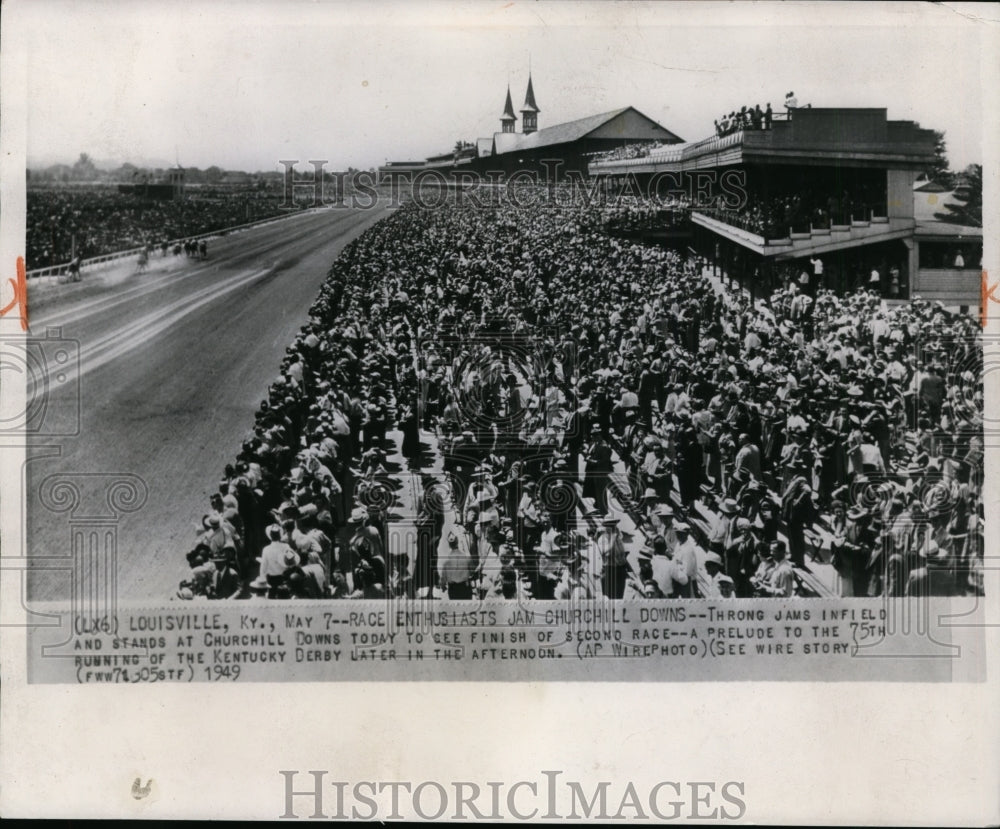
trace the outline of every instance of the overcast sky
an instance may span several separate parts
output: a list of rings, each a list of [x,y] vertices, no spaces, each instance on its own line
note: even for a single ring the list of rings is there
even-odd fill
[[[278,171],[278,159],[327,159],[332,168],[365,167],[447,151],[457,139],[472,140],[498,130],[509,75],[515,109],[523,103],[530,56],[541,127],[630,104],[688,141],[711,134],[713,118],[743,104],[781,104],[787,91],[813,106],[886,107],[890,118],[915,120],[925,127],[945,130],[953,168],[982,160],[982,106],[996,101],[996,87],[983,94],[984,60],[978,13],[998,14],[996,9],[905,4],[614,4],[478,3],[474,5],[297,2],[69,2],[17,0],[4,4],[4,29],[11,25],[28,48],[28,163],[73,162],[82,150],[98,160],[139,163],[180,161],[185,166]]]

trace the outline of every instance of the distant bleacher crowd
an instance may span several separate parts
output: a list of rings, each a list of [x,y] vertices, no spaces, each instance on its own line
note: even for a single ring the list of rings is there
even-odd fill
[[[734,208],[729,206],[723,196],[718,196],[712,205],[702,206],[720,220],[768,239],[786,238],[793,232],[809,232],[811,228],[829,228],[833,225],[848,226],[854,221],[869,221],[873,216],[886,216],[887,208],[882,194],[860,190],[853,192],[844,190],[837,194],[825,194],[805,189],[792,193],[767,197],[751,192],[742,204]]]
[[[119,193],[116,189],[92,190],[28,189],[26,201],[26,265],[28,270],[67,263],[74,256],[84,259],[150,244],[156,247],[162,242],[206,233],[282,214],[280,195],[253,192],[237,193],[200,194],[173,201],[154,201],[130,194]]]
[[[655,151],[669,145],[659,141],[629,144],[593,155],[592,161],[599,162],[637,159],[647,157]]]

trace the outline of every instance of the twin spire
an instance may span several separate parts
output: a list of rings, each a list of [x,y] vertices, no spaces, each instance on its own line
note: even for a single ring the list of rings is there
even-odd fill
[[[535,99],[530,71],[524,104],[521,109],[523,134],[529,134],[537,131],[537,116],[539,109]],[[505,106],[501,117],[502,133],[514,133],[517,118],[514,112],[509,84],[508,85]]]
[[[507,133],[515,133],[515,128],[516,116],[514,113],[509,84],[508,87],[504,111],[501,117],[502,132]]]

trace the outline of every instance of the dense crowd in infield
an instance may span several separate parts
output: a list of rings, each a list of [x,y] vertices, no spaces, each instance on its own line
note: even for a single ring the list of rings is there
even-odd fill
[[[166,242],[225,229],[258,219],[286,215],[288,211],[279,194],[246,193],[235,199],[230,194],[214,195],[210,193],[175,201],[156,201],[105,189],[74,192],[63,190],[29,190],[26,202],[26,266],[30,269],[68,263],[73,253],[79,259],[98,256],[147,245],[167,255]]]
[[[256,416],[255,424],[198,522],[177,597],[543,599],[647,599],[809,596],[811,566],[833,564],[841,596],[974,595],[982,590],[982,343],[978,320],[921,300],[890,306],[872,291],[800,290],[795,281],[755,302],[693,254],[617,238],[598,206],[511,205],[423,210],[409,203],[353,241],[337,260]],[[399,509],[406,486],[416,492],[411,509]]]

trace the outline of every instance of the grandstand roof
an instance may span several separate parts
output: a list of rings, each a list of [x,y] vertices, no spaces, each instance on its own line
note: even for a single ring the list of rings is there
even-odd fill
[[[482,157],[491,155],[492,151],[493,139],[491,136],[486,138],[477,138],[477,156]]]
[[[940,193],[949,192],[949,188],[942,184],[931,180],[916,181],[913,189],[918,192],[933,193]]]
[[[939,218],[939,215],[948,216],[947,204],[956,202],[954,190],[937,193],[917,190],[914,194],[914,216],[916,224],[916,232],[918,236],[942,236],[949,237],[982,238],[984,232],[981,227],[963,225],[957,222]]]
[[[664,133],[666,138],[681,140],[676,136],[651,119],[629,106],[619,109],[548,127],[526,135],[518,133],[495,133],[493,137],[494,153],[499,154],[517,152],[573,142],[586,137],[614,119],[631,111],[644,120]],[[623,139],[629,138],[623,135]]]

